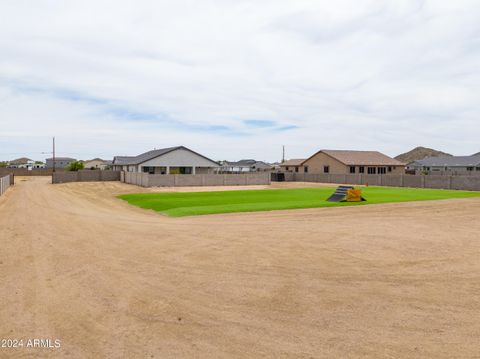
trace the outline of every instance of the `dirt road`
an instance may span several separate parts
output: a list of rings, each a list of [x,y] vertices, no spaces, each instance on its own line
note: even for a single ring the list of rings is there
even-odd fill
[[[240,214],[171,218],[130,206],[113,195],[139,190],[135,187],[119,183],[94,183],[51,185],[48,178],[32,178],[18,182],[0,201],[0,277],[1,283],[0,338],[49,338],[62,340],[60,349],[0,349],[0,357],[25,358],[45,357],[90,358],[264,358],[354,358],[361,357],[404,358],[479,358],[480,351],[480,200],[475,199]]]

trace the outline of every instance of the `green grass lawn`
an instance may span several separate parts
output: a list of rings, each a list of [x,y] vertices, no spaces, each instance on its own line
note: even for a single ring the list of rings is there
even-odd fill
[[[208,192],[154,193],[128,194],[117,196],[131,204],[142,208],[154,210],[173,217],[238,212],[267,211],[272,210],[361,205],[400,202],[480,197],[480,192],[473,192],[446,190],[381,187],[362,187],[363,195],[368,202],[354,203],[333,203],[325,201],[334,191],[336,187],[326,188],[277,189],[273,190],[241,190]]]

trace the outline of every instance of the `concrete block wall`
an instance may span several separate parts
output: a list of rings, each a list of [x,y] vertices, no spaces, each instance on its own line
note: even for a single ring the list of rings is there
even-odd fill
[[[403,187],[419,188],[423,188],[424,186],[424,176],[404,175],[403,178]]]
[[[474,176],[470,176],[422,175],[381,175],[355,174],[320,174],[298,173],[285,173],[285,181],[308,182],[361,185],[400,187],[443,189],[468,190],[473,191],[480,191],[480,177]]]
[[[221,174],[217,175],[211,175],[208,177],[204,177],[204,184],[202,185],[209,186],[223,186],[225,183],[225,176],[230,176],[228,175]]]
[[[5,175],[7,176],[0,177],[0,196],[4,194],[13,183],[12,184],[13,175]]]
[[[60,183],[77,182],[78,182],[78,173],[76,172],[64,172],[62,173],[58,172],[54,172],[52,176],[52,183],[56,184]]]
[[[100,181],[119,181],[120,179],[120,171],[101,170],[100,170],[96,172],[100,172]]]
[[[200,186],[205,185],[203,179],[205,178],[204,175],[175,175],[174,178],[174,186],[182,187],[191,186]]]
[[[382,185],[382,181],[381,176],[374,175],[362,174],[363,175],[358,175],[362,177],[362,184],[367,184],[371,186],[380,186]]]
[[[424,188],[443,189],[450,189],[450,177],[452,176],[442,176],[426,175],[428,176],[424,176]]]
[[[262,173],[242,174],[208,174],[186,175],[161,175],[125,172],[122,176],[124,182],[144,187],[176,187],[199,186],[224,186],[247,185],[266,185],[270,184],[270,173],[266,172]]]
[[[381,180],[382,186],[401,187],[405,186],[404,185],[404,176],[402,175],[384,175],[386,176],[382,176]]]
[[[33,169],[31,170],[19,168],[0,168],[0,177],[10,174],[13,174],[17,176],[51,176],[53,172],[52,168],[46,169]],[[64,172],[64,170],[62,169],[57,169],[57,172]]]
[[[346,181],[345,183],[355,184],[359,185],[364,183],[363,180],[362,175],[350,174],[346,174],[345,177]]]
[[[476,191],[480,191],[480,178],[478,177],[462,176],[451,176],[451,189],[464,190]]]
[[[120,171],[96,170],[83,170],[81,171],[68,171],[56,172],[52,174],[52,183],[56,184],[61,183],[75,182],[112,181],[120,181]]]
[[[79,171],[77,172],[78,176],[77,178],[79,182],[83,182],[100,181],[100,172],[102,171],[96,170],[88,170],[86,171]]]

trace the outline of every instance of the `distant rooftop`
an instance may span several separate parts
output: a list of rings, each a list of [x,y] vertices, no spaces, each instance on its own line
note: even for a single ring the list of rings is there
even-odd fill
[[[437,167],[473,167],[480,166],[480,154],[476,155],[470,156],[451,156],[433,157],[429,157],[421,160],[413,161],[412,164],[418,164],[422,166]]]
[[[55,157],[55,161],[76,161],[76,159],[67,157]],[[53,161],[53,158],[48,158],[45,160],[49,161]]]
[[[280,166],[299,166],[306,160],[304,159],[289,159],[291,160],[287,160],[280,164]]]
[[[235,167],[243,167],[258,166],[271,167],[271,165],[263,161],[259,161],[252,159],[241,159],[243,160],[235,161],[225,161],[225,165]]]

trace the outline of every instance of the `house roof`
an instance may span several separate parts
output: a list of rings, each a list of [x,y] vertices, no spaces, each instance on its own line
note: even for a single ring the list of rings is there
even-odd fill
[[[115,156],[112,162],[113,164],[120,165],[124,165],[133,164],[134,161],[135,163],[135,156]]]
[[[302,163],[306,160],[304,159],[289,159],[291,160],[287,160],[280,164],[280,166],[298,166],[302,165]]]
[[[94,158],[94,159],[82,161],[85,163],[94,162],[94,161],[97,162],[97,161],[103,163],[104,165],[108,165],[112,164],[112,161],[110,160],[104,160],[100,158]]]
[[[224,165],[228,166],[237,167],[250,167],[254,166],[267,167],[271,167],[271,165],[265,162],[252,159],[242,159],[242,160],[230,162],[231,161],[225,161]]]
[[[147,161],[164,155],[168,153],[179,149],[183,149],[191,152],[206,159],[214,164],[219,165],[218,163],[202,155],[183,146],[176,146],[174,147],[165,148],[161,149],[157,149],[146,152],[137,156],[115,156],[113,160],[113,165],[137,165],[143,163]]]
[[[225,165],[230,166],[250,166],[254,165],[257,161],[252,159],[241,159],[243,160],[235,161],[225,161]]]
[[[55,157],[55,161],[76,161],[76,159],[67,157]],[[45,160],[53,161],[53,158],[48,158]]]
[[[378,166],[404,166],[405,164],[399,161],[381,153],[377,151],[367,151],[345,150],[320,150],[308,159],[303,162],[305,162],[317,155],[319,153],[324,153],[329,156],[343,163],[343,164],[352,166],[356,165],[369,166],[367,165]]]
[[[472,156],[452,156],[432,157],[428,157],[424,159],[415,161],[409,164],[417,164],[421,166],[442,167],[471,167],[480,166],[480,155],[474,155]]]
[[[13,159],[15,160],[9,161],[9,164],[13,165],[24,164],[28,163],[30,161],[34,161],[28,158],[22,157],[24,158]]]

